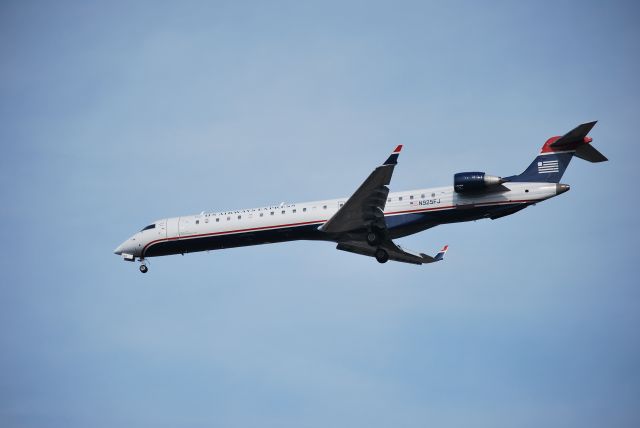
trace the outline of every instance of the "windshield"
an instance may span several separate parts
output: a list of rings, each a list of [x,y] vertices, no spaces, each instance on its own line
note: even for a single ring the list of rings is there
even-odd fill
[[[155,228],[155,224],[150,224],[152,225],[149,225],[143,228],[141,231],[143,231]]]

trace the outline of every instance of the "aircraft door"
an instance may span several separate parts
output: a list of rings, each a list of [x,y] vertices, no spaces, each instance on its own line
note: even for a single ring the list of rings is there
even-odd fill
[[[176,218],[170,218],[166,220],[166,237],[169,238],[173,238],[178,237],[179,217],[174,217]]]
[[[166,219],[161,219],[163,220],[158,221],[156,225],[156,229],[157,237],[158,239],[162,239],[166,238],[167,234],[167,223]]]

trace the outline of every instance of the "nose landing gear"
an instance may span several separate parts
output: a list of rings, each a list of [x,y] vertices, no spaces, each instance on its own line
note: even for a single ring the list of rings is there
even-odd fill
[[[148,270],[148,268],[144,259],[141,259],[141,265],[139,267],[140,272],[142,273],[146,273]]]

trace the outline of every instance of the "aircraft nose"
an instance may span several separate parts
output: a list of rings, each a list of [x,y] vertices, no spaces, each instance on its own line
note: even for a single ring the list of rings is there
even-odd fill
[[[566,192],[566,191],[570,190],[570,186],[566,184],[562,184],[558,183],[557,185],[556,183],[556,195],[559,195]]]
[[[141,243],[136,240],[137,235],[134,235],[120,244],[118,247],[113,250],[114,254],[124,256],[138,255],[138,253],[141,248]]]

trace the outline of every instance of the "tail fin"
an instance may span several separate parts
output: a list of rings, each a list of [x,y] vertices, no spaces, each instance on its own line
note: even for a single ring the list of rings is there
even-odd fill
[[[522,174],[506,178],[505,180],[515,182],[542,182],[559,183],[573,156],[592,162],[600,162],[607,161],[607,158],[591,145],[592,138],[586,136],[597,122],[595,121],[587,123],[581,124],[563,136],[558,136],[548,139],[543,146],[539,155]]]

